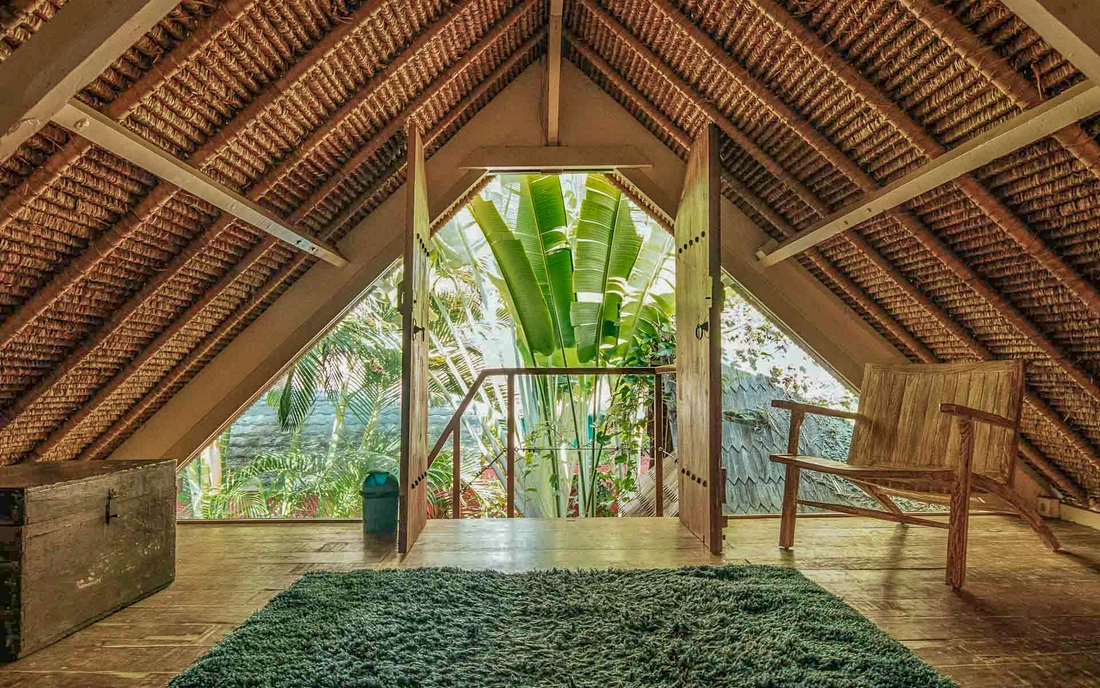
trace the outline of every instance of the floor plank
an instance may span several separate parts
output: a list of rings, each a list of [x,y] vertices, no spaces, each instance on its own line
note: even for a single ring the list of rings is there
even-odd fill
[[[385,541],[365,540],[355,523],[180,524],[178,531],[177,579],[172,586],[0,671],[0,688],[83,687],[149,688],[162,686],[281,590],[308,571],[383,567],[454,566],[516,571],[536,568],[669,567],[727,562],[793,566],[847,602],[966,688],[997,686],[1100,686],[1100,531],[1065,523],[1052,524],[1067,552],[1051,554],[1027,528],[1011,517],[982,516],[972,519],[968,588],[957,594],[943,584],[946,532],[859,518],[807,518],[799,520],[794,551],[777,549],[778,519],[731,519],[723,557],[713,557],[675,519],[517,520],[430,521],[413,552],[400,558]]]

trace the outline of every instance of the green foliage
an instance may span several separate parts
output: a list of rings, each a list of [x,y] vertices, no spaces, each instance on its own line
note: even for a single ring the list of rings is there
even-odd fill
[[[481,198],[475,198],[468,208],[481,228],[497,262],[511,297],[516,302],[516,315],[530,350],[536,353],[550,355],[558,348],[553,338],[555,328],[546,297],[541,289],[524,244],[506,224],[497,209],[492,203]]]
[[[499,287],[508,317],[517,324],[516,355],[524,366],[603,366],[642,365],[639,345],[665,328],[672,320],[672,238],[629,203],[619,190],[601,175],[588,175],[581,186],[576,178],[534,175],[507,178],[470,204],[471,215],[500,267]],[[609,513],[632,492],[638,464],[624,457],[638,455],[644,434],[643,391],[640,396],[623,392],[653,386],[648,382],[622,377],[579,377],[569,378],[520,378],[525,451],[521,463],[521,488],[529,515],[561,516],[573,512],[588,516]],[[552,350],[546,350],[546,315],[551,319]]]

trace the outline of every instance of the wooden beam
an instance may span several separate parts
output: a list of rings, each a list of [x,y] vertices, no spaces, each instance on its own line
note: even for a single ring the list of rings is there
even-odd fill
[[[80,136],[144,169],[297,249],[315,256],[337,267],[342,267],[348,263],[336,248],[313,238],[307,233],[276,217],[256,203],[182,161],[96,110],[76,100],[70,100],[52,117],[55,122]]]
[[[75,0],[64,6],[5,61],[0,69],[0,162],[6,161],[26,140],[38,131],[75,95],[87,84],[96,78],[178,4],[178,0]]]
[[[880,511],[844,505],[805,500],[797,500],[797,504],[809,507],[866,517],[908,524],[925,526],[946,529],[948,526],[946,522],[935,521],[903,513],[895,513],[884,511]]]
[[[1033,29],[1048,43],[1085,74],[1088,79],[1100,84],[1100,15],[1095,0],[1003,0],[1004,4]]]
[[[936,158],[892,183],[868,194],[862,199],[826,217],[808,229],[772,248],[763,246],[759,254],[762,265],[770,266],[813,247],[878,215],[1001,157],[1035,142],[1100,110],[1100,87],[1085,81],[1058,96],[1001,124]]]
[[[561,71],[563,36],[562,30],[563,22],[563,8],[564,0],[550,0],[550,9],[548,23],[547,67],[546,108],[546,141],[548,146],[559,146],[559,124]]]
[[[459,169],[480,170],[489,173],[546,172],[605,172],[617,169],[649,168],[653,165],[637,148],[627,145],[608,146],[511,146],[478,148],[465,158]]]

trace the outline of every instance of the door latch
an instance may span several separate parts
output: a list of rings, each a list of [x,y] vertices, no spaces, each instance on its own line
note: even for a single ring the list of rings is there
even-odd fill
[[[709,321],[706,321],[696,326],[695,335],[698,340],[702,340],[706,335],[709,331]]]

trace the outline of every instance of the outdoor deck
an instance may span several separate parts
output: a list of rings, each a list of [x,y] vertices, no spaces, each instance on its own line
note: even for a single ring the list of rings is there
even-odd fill
[[[943,584],[946,532],[857,518],[807,518],[799,521],[796,551],[785,554],[776,548],[777,518],[732,519],[727,536],[725,562],[795,565],[809,577],[840,596],[963,686],[1100,686],[1100,531],[1056,522],[1055,529],[1068,553],[1050,554],[1027,527],[1011,517],[981,516],[972,519],[968,589],[957,595]],[[356,523],[180,524],[177,578],[173,586],[1,671],[0,687],[127,688],[161,686],[277,593],[309,570],[386,566],[432,566],[489,567],[506,570],[542,567],[664,567],[720,563],[673,519],[543,520],[430,521],[414,552],[402,560],[382,546],[365,545]]]

